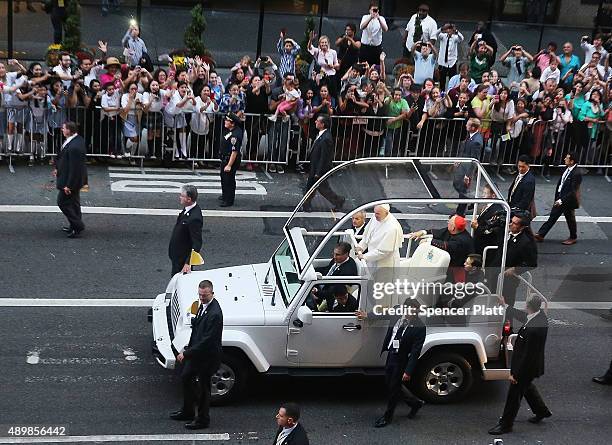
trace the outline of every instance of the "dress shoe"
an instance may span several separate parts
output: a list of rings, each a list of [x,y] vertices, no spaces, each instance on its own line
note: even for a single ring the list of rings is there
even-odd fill
[[[224,201],[219,204],[220,207],[229,207],[233,206],[233,203],[229,203]]]
[[[190,430],[194,430],[205,429],[209,427],[209,423],[204,423],[200,421],[194,420],[190,422],[185,424],[185,428]]]
[[[489,434],[494,435],[499,435],[511,432],[512,430],[512,426],[509,426],[498,423],[497,425],[488,431]]]
[[[544,418],[548,418],[552,416],[552,414],[549,410],[546,414],[542,415],[536,415],[528,419],[528,423],[529,422],[533,424],[537,424],[541,422]]]
[[[177,410],[179,411],[172,412],[169,417],[173,420],[181,421],[192,420],[193,420],[194,416],[194,414],[190,414],[186,413],[181,410]]]
[[[424,406],[425,402],[423,401],[419,401],[416,405],[412,406],[410,411],[407,417],[410,419],[413,419],[416,415],[419,410]]]
[[[71,239],[79,238],[82,231],[71,230],[68,234],[67,237]]]
[[[218,201],[223,202],[224,200],[223,196],[219,196],[217,199]]]
[[[576,244],[577,241],[578,240],[569,238],[561,243],[564,245],[571,245]]]
[[[68,226],[65,226],[61,228],[62,231],[66,233],[70,233],[74,230],[72,228]]]
[[[537,242],[543,242],[544,240],[544,236],[543,236],[538,233],[537,233],[533,235],[535,236],[534,237]]]
[[[592,380],[594,382],[603,385],[612,385],[612,378],[609,378],[605,376],[600,376],[602,377],[593,377]]]
[[[383,415],[383,416],[376,420],[375,424],[373,425],[377,428],[380,428],[385,427],[389,424],[391,423],[391,418],[387,418],[387,417]]]

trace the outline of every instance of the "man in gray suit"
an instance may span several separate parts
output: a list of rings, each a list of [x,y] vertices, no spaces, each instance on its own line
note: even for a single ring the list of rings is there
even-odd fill
[[[465,140],[460,145],[458,157],[469,158],[474,158],[480,160],[483,148],[483,137],[479,130],[481,124],[479,118],[469,118],[466,124],[468,134]],[[458,193],[460,198],[468,198],[467,192],[470,186],[475,169],[475,165],[471,163],[456,163],[453,181],[453,186]],[[459,204],[456,211],[457,215],[465,216],[466,204]]]

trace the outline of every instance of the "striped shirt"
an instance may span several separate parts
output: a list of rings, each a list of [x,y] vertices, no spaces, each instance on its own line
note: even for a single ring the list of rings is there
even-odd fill
[[[295,74],[295,66],[296,58],[301,48],[296,41],[290,53],[287,53],[284,48],[284,42],[282,38],[280,38],[277,44],[277,48],[280,55],[279,72],[282,78],[287,73],[291,73]]]

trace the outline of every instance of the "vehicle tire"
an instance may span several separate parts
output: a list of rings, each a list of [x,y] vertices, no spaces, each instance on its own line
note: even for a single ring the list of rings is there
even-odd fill
[[[467,394],[473,383],[473,370],[471,364],[463,355],[456,353],[444,351],[434,353],[430,356],[419,362],[413,383],[414,389],[422,399],[429,403],[439,404],[452,403],[460,400]]]
[[[215,374],[211,379],[211,404],[216,406],[229,404],[238,398],[246,387],[249,376],[249,367],[247,362],[236,354],[223,352],[221,360],[221,365]]]

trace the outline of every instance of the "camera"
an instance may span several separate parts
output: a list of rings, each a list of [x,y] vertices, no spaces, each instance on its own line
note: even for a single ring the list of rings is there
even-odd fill
[[[373,7],[375,8],[372,8],[372,12],[374,13],[378,13],[378,11],[379,11],[377,7]]]

